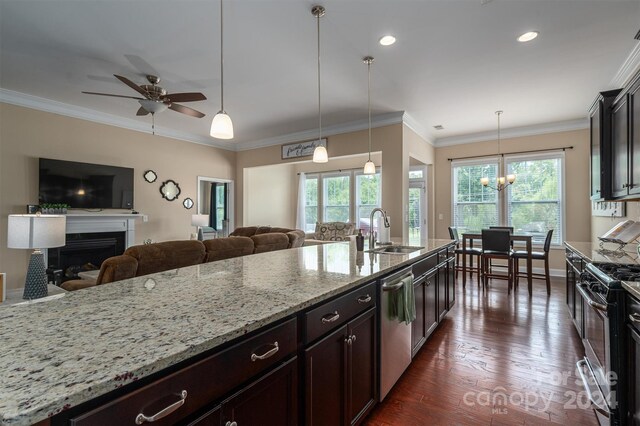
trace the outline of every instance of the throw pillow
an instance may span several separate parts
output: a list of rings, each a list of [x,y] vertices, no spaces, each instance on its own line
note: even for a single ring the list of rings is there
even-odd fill
[[[353,235],[354,229],[354,224],[346,222],[334,222],[322,223],[316,222],[315,235],[315,239],[327,241],[345,241],[349,239],[348,236]]]

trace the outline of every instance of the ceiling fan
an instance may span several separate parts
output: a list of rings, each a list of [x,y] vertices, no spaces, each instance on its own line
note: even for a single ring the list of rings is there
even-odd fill
[[[202,101],[207,99],[204,94],[198,92],[176,93],[168,94],[166,90],[158,85],[160,81],[159,77],[152,75],[147,75],[146,78],[150,84],[138,85],[125,77],[113,74],[116,78],[142,95],[143,97],[128,96],[113,94],[83,91],[82,93],[96,95],[125,98],[138,100],[141,106],[138,110],[136,116],[143,116],[162,112],[168,109],[198,118],[203,118],[205,114],[191,108],[175,103],[176,102],[185,102]]]

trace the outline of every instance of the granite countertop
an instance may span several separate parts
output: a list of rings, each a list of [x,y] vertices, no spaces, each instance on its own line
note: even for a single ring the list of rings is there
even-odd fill
[[[565,242],[565,245],[569,248],[578,253],[588,261],[594,263],[612,263],[636,265],[640,265],[640,260],[635,249],[637,245],[633,244],[626,246],[624,251],[615,251],[618,245],[609,243],[604,243],[604,252],[600,247],[600,242]]]
[[[320,245],[258,254],[167,271],[68,293],[64,297],[43,303],[12,306],[0,310],[0,425],[27,425],[41,420],[182,361],[297,312],[397,268],[410,264],[436,250],[450,244],[451,240],[427,240],[420,244],[424,249],[408,254],[369,254],[355,251],[355,242]]]

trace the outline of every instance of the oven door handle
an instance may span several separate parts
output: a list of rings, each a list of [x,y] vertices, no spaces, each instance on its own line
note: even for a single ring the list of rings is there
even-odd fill
[[[597,386],[597,382],[595,376],[586,358],[577,362],[576,365],[577,370],[583,383],[583,386],[588,397],[590,401],[593,405],[595,410],[608,417],[612,414],[610,410],[607,405],[603,394],[601,392],[602,400],[605,404],[604,408],[601,404],[600,404],[595,401],[592,393],[588,383],[589,383],[584,370],[585,366],[589,372]]]
[[[598,310],[606,312],[607,310],[607,305],[599,303],[593,300],[587,293],[585,289],[587,287],[583,284],[578,284],[576,287],[584,299],[587,301],[588,305]]]

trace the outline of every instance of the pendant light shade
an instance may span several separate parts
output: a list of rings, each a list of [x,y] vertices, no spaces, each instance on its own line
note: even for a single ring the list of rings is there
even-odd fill
[[[311,11],[313,16],[316,17],[317,23],[317,73],[318,81],[317,79],[318,95],[318,111],[319,129],[318,146],[314,149],[313,158],[313,163],[324,163],[328,162],[328,153],[326,147],[320,145],[322,138],[322,126],[321,103],[321,89],[320,66],[320,19],[325,13],[325,8],[321,6],[317,5],[312,7]]]
[[[210,135],[215,138],[222,139],[232,139],[234,136],[232,121],[224,109],[224,78],[223,34],[223,0],[220,0],[220,56],[221,78],[221,107],[219,112],[213,118],[210,131]]]
[[[231,119],[225,112],[221,110],[214,117],[212,121],[210,132],[210,136],[220,139],[231,139],[234,137],[233,126]]]
[[[368,134],[368,160],[365,164],[363,173],[366,175],[375,174],[376,170],[375,164],[371,161],[371,65],[374,60],[374,58],[370,56],[363,57],[363,62],[367,65],[368,73]]]

